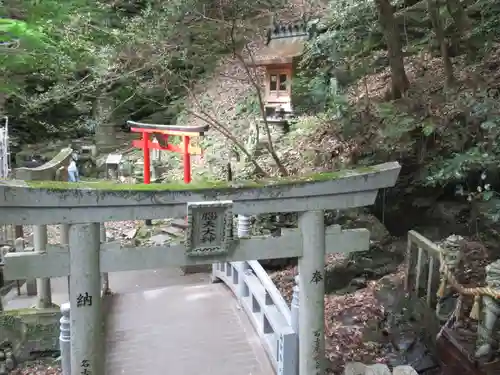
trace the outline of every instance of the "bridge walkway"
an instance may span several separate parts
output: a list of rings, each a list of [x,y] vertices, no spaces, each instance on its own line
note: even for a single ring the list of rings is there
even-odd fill
[[[273,375],[274,371],[257,334],[254,330],[245,313],[239,306],[231,291],[223,283],[211,284],[209,274],[182,275],[179,269],[164,269],[152,271],[135,271],[110,274],[110,285],[113,291],[107,316],[106,329],[106,375],[161,375],[165,374],[190,375]]]

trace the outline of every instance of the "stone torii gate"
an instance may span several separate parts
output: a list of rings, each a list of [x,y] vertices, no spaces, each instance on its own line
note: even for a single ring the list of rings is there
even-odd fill
[[[104,183],[86,185],[82,182],[79,188],[70,188],[66,183],[9,181],[0,181],[0,224],[47,224],[62,223],[70,225],[69,246],[47,246],[45,253],[9,253],[5,258],[5,279],[13,279],[70,276],[71,337],[71,374],[104,374],[103,332],[100,291],[100,274],[108,272],[151,269],[247,260],[299,257],[299,282],[301,289],[299,312],[299,375],[324,374],[324,277],[325,253],[366,249],[369,241],[367,231],[325,231],[324,210],[366,206],[374,203],[379,189],[394,186],[401,167],[396,161],[358,170],[324,173],[296,179],[263,182],[231,183],[220,182],[186,185],[165,184],[131,185]],[[186,206],[189,226],[184,244],[173,246],[119,248],[119,244],[100,244],[100,223],[108,221],[156,219],[186,216]],[[274,212],[300,212],[299,229],[278,237],[265,236],[237,238],[233,237],[233,215],[251,215]]]

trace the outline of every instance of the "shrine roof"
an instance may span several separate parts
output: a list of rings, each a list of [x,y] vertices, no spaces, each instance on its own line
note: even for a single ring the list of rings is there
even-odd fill
[[[279,64],[289,64],[293,62],[293,58],[300,56],[303,53],[305,45],[305,39],[298,39],[292,40],[286,39],[274,41],[258,53],[258,54],[254,59],[254,65],[249,61],[251,65],[261,66]]]
[[[293,58],[299,56],[304,52],[305,44],[310,38],[311,34],[305,24],[300,24],[284,25],[276,24],[268,30],[268,37],[267,46],[260,51],[258,51],[252,60],[248,59],[246,62],[250,65],[255,66],[260,66],[278,64],[289,64],[293,62]]]

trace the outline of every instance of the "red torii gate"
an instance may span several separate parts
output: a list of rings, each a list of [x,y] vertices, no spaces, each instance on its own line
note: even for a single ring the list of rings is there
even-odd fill
[[[201,137],[209,129],[209,125],[201,126],[193,126],[170,125],[148,124],[131,121],[127,121],[131,131],[135,133],[141,133],[143,137],[139,140],[133,140],[132,145],[143,150],[144,160],[144,184],[150,184],[150,177],[151,169],[150,162],[150,149],[169,151],[183,154],[184,176],[184,183],[191,183],[191,155],[203,155],[202,147],[190,145],[190,142],[192,137]],[[182,139],[181,147],[168,142],[169,136],[180,136]],[[151,141],[151,135],[157,139],[158,143]]]

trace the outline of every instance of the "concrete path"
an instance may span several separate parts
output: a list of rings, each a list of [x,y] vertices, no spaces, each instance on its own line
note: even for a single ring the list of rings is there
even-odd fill
[[[239,306],[231,292],[222,283],[212,284],[208,274],[183,275],[179,269],[163,269],[151,271],[135,271],[109,274],[112,294],[106,304],[109,308],[107,316],[106,375],[162,375],[166,374],[179,375],[274,375],[273,369],[256,333],[243,310]],[[4,306],[7,310],[31,307],[36,303],[36,297],[28,297],[24,285],[20,297],[14,287],[4,299]],[[68,301],[67,277],[51,279],[53,303],[60,304]]]
[[[222,284],[211,284],[207,274],[196,274],[184,276],[177,270],[144,271],[110,274],[110,286],[114,294],[111,298],[111,305],[107,320],[106,375],[161,375],[165,374],[180,375],[274,375],[273,370],[258,337],[245,314],[238,305],[231,292]]]

